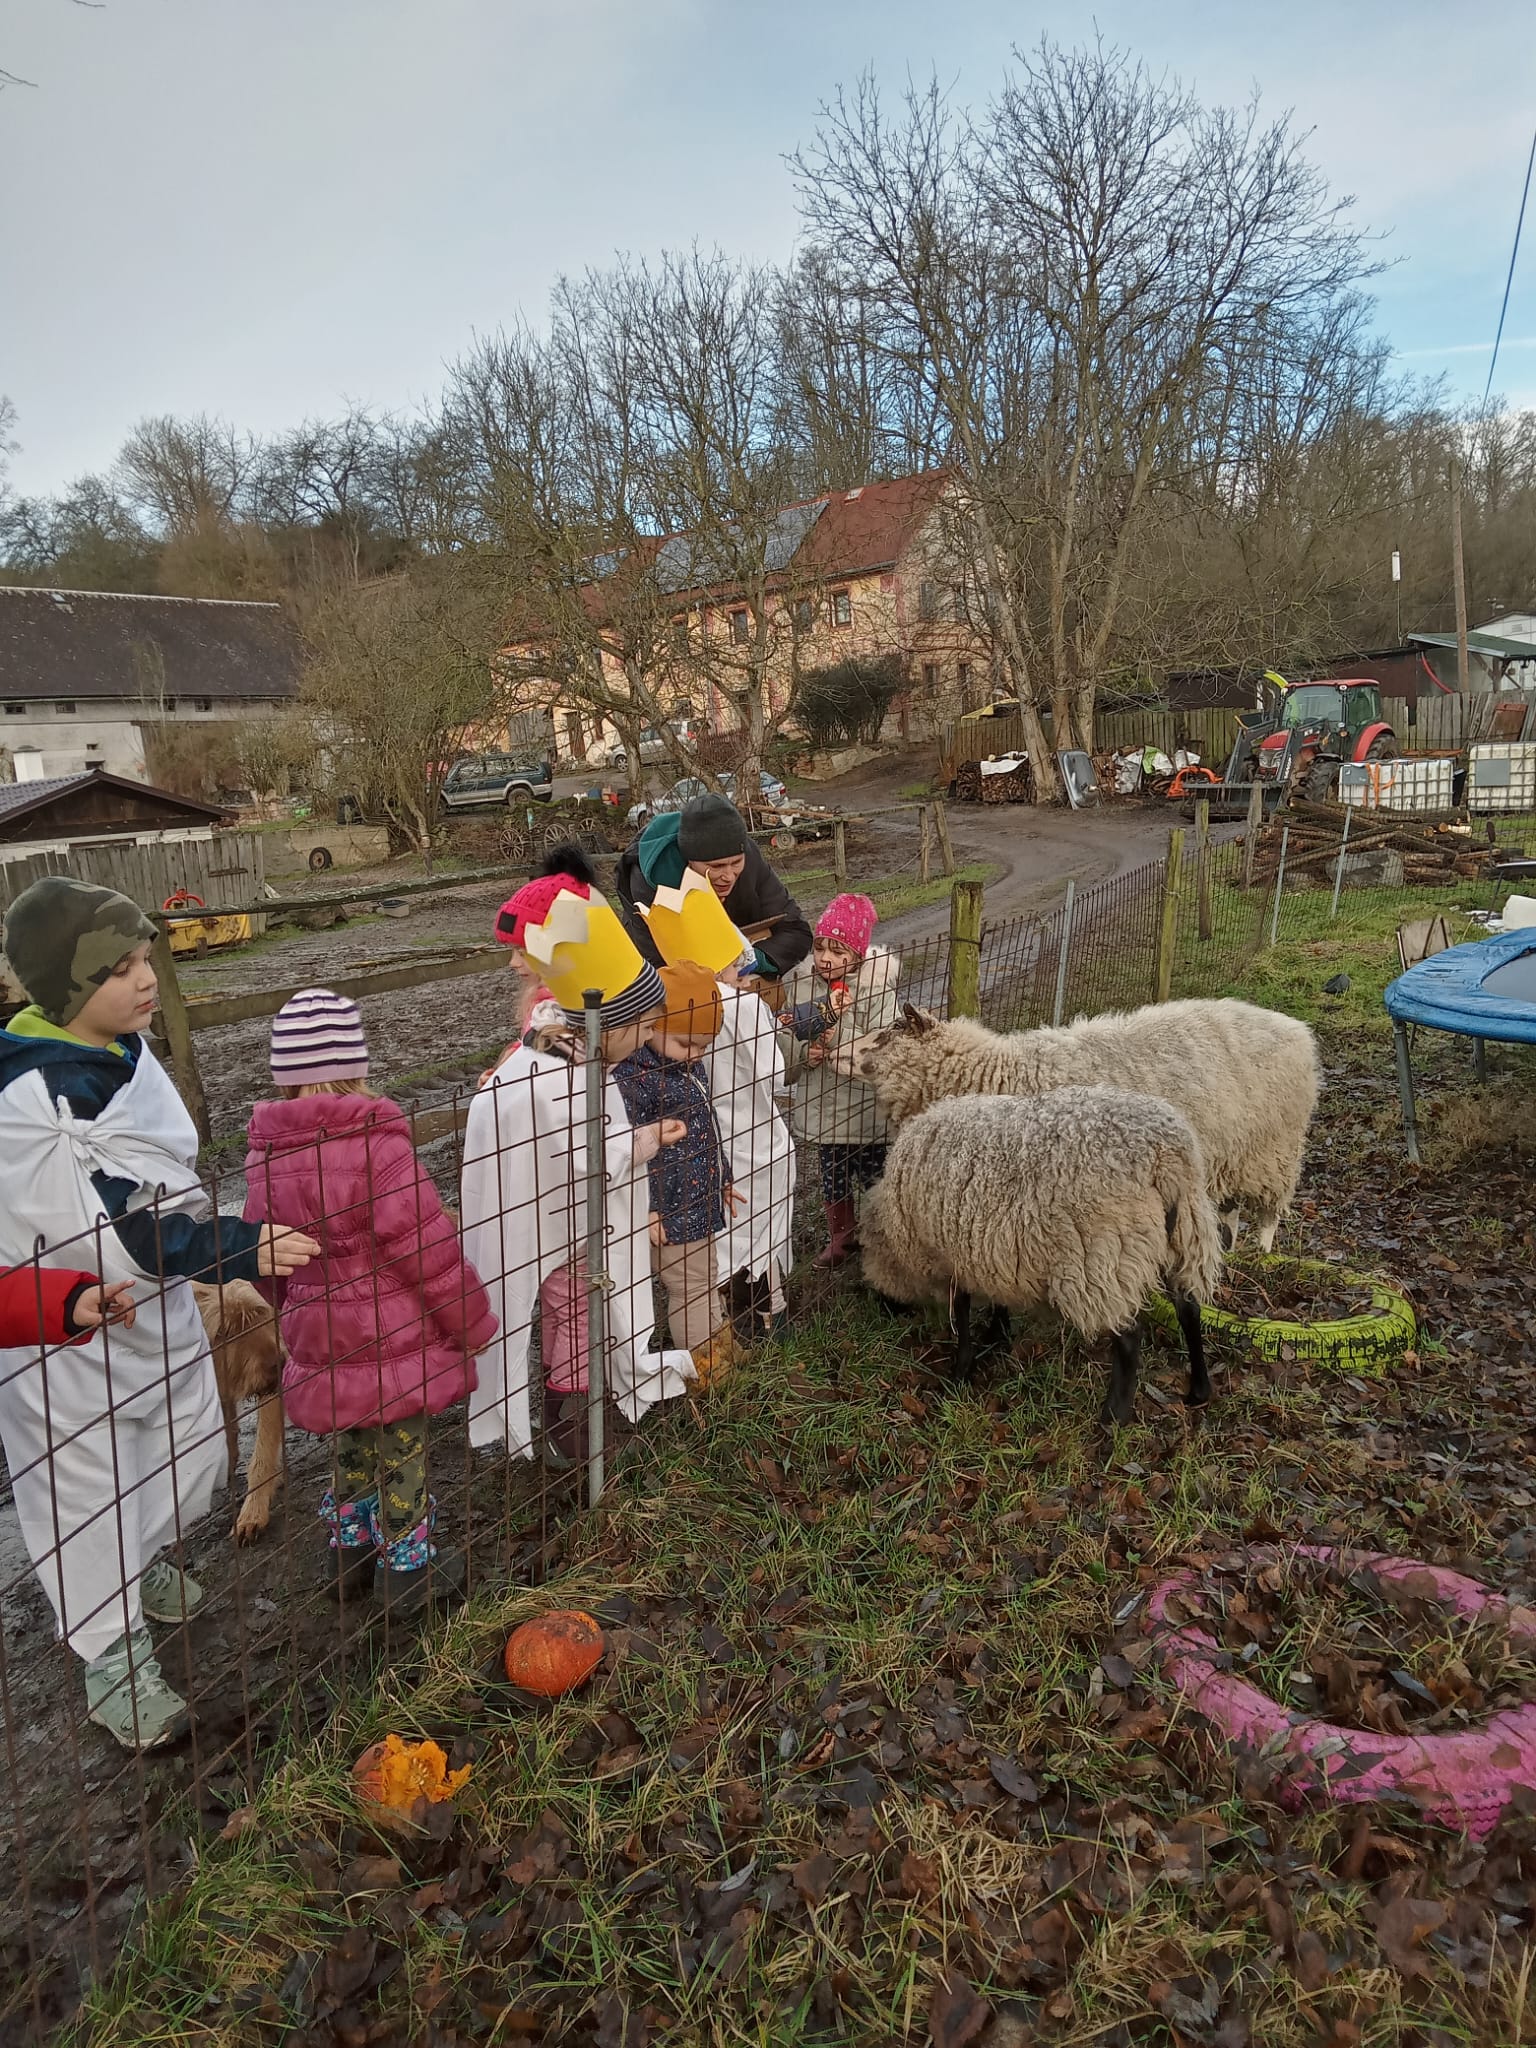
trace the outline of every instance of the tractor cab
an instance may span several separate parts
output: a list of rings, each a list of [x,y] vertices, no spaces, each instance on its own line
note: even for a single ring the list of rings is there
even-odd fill
[[[1369,680],[1347,680],[1281,685],[1276,677],[1276,701],[1253,722],[1255,774],[1263,781],[1300,781],[1309,797],[1321,798],[1335,794],[1340,763],[1391,758],[1398,752],[1394,733],[1384,717],[1379,685]]]

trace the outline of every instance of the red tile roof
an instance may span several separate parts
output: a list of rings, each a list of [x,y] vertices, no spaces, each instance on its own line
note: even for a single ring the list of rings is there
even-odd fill
[[[795,570],[826,580],[895,566],[938,501],[949,479],[946,470],[935,470],[825,495],[826,508],[795,557]]]

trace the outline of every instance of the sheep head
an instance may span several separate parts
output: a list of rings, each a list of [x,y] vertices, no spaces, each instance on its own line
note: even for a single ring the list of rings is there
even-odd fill
[[[923,1109],[932,1098],[925,1079],[922,1042],[942,1029],[942,1019],[907,1002],[898,1021],[884,1030],[865,1035],[845,1048],[847,1075],[874,1088],[883,1115],[894,1125]]]

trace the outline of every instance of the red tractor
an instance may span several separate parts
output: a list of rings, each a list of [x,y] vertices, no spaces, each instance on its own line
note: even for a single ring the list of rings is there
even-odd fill
[[[1340,764],[1370,762],[1392,759],[1401,752],[1392,726],[1384,720],[1379,685],[1373,681],[1346,679],[1290,685],[1272,674],[1265,679],[1276,685],[1276,701],[1268,710],[1243,721],[1252,750],[1252,773],[1263,784],[1285,782],[1314,802],[1337,798]]]

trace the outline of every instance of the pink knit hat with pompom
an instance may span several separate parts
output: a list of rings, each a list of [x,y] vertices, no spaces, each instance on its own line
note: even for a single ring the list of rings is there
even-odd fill
[[[561,893],[568,891],[586,900],[590,894],[588,885],[567,873],[538,877],[523,886],[505,902],[498,913],[495,926],[495,938],[500,943],[521,948],[525,946],[527,924],[542,924],[550,908]]]
[[[867,954],[878,918],[876,907],[868,897],[860,894],[846,893],[834,897],[823,912],[815,927],[816,936],[846,949],[861,959]]]

